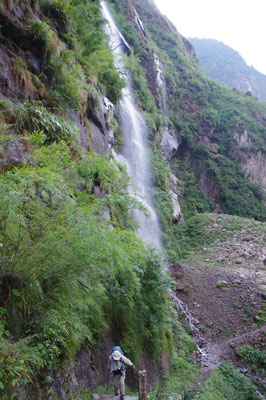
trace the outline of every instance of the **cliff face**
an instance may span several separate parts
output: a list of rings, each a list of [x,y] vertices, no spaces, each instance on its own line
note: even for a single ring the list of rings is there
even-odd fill
[[[198,193],[199,210],[205,207],[210,211],[209,207],[229,213],[242,214],[247,210],[247,216],[256,202],[258,206],[258,218],[265,218],[265,208],[258,204],[263,201],[254,186],[254,204],[249,203],[246,196],[246,201],[240,193],[247,188],[259,184],[265,192],[265,183],[262,177],[264,168],[266,126],[265,121],[265,105],[246,94],[220,87],[208,78],[199,69],[193,48],[189,42],[179,34],[167,19],[161,16],[155,6],[150,2],[140,2],[136,0],[128,4],[125,0],[120,4],[115,1],[110,1],[119,16],[127,9],[125,27],[123,32],[129,43],[133,46],[145,73],[149,88],[154,95],[162,117],[159,139],[164,156],[170,162],[172,169],[184,186],[183,207],[192,209],[190,197],[193,191]],[[134,9],[136,10],[146,32],[146,37],[139,29],[134,20]],[[161,66],[161,81],[155,79],[158,62]],[[149,55],[156,54],[156,61]],[[194,183],[190,180],[189,175],[193,176]],[[244,139],[248,135],[248,142]],[[238,177],[236,182],[233,176]],[[207,199],[212,200],[212,205]],[[145,109],[145,104],[141,106]]]
[[[221,84],[231,88],[239,89],[244,92],[248,92],[262,101],[266,102],[266,76],[259,72],[254,68],[247,65],[242,57],[233,49],[221,42],[211,39],[206,39],[188,38],[195,48],[198,59],[199,57],[200,66],[208,76]]]

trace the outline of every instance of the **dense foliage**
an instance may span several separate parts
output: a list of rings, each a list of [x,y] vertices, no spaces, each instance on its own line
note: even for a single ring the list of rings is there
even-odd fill
[[[108,326],[117,325],[123,337],[122,343],[130,356],[135,359],[143,345],[155,357],[167,341],[165,334],[171,329],[168,321],[171,309],[167,293],[168,279],[162,274],[160,258],[145,249],[132,230],[121,230],[117,217],[112,228],[109,221],[103,217],[106,207],[115,208],[117,203],[123,222],[131,208],[139,205],[126,194],[128,178],[123,168],[90,152],[74,162],[68,145],[63,142],[46,144],[36,140],[38,136],[45,138],[42,132],[35,132],[29,138],[33,147],[33,156],[31,165],[3,172],[0,179],[1,213],[0,218],[1,268],[1,389],[5,390],[3,399],[8,399],[42,369],[50,367],[60,360],[65,354],[73,355],[84,341],[94,344]],[[101,185],[106,194],[105,199],[96,199],[93,194],[94,184]],[[160,307],[154,307],[160,298]],[[138,325],[132,317],[133,310]],[[121,210],[121,200],[125,204]]]

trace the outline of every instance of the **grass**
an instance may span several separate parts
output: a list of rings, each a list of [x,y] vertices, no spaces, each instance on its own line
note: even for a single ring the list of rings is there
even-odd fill
[[[196,399],[201,400],[260,400],[261,398],[256,394],[254,390],[251,382],[234,368],[232,364],[225,362],[218,369],[214,371],[210,379],[206,381],[201,389],[201,395]]]
[[[114,389],[113,391],[112,378],[110,374],[110,384],[106,385],[99,385],[95,390],[96,393],[100,395],[114,394],[113,393]]]
[[[229,289],[227,285],[228,284],[222,283],[218,284],[215,286],[222,291],[225,292],[227,292]]]
[[[225,332],[228,337],[232,337],[233,335],[232,331],[228,328],[227,329],[226,327]]]
[[[258,371],[263,375],[261,376],[266,377],[266,352],[255,347],[251,345],[248,344],[241,347],[239,347],[235,348],[235,352],[238,357],[243,361],[250,365],[254,371]],[[264,346],[264,351],[265,349],[265,344]]]
[[[89,389],[80,389],[78,395],[77,399],[75,396],[75,399],[77,400],[94,400],[93,394],[91,390]]]
[[[258,327],[263,326],[266,322],[266,302],[262,303],[261,308],[257,310],[256,316],[257,315],[259,319],[254,324],[253,323],[254,327]]]

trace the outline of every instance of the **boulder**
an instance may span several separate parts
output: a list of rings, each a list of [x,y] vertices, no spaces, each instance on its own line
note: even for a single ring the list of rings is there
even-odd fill
[[[22,139],[13,138],[10,135],[10,139],[5,141],[6,142],[2,142],[0,150],[0,167],[9,167],[13,165],[21,164],[25,162],[30,161],[29,160],[31,156],[30,152],[31,148],[30,143],[22,140]]]

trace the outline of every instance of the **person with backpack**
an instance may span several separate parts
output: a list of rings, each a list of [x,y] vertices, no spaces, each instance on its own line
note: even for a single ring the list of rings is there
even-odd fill
[[[126,368],[125,364],[129,365],[131,368],[135,369],[135,367],[133,363],[123,355],[123,352],[119,346],[114,346],[116,347],[113,347],[111,356],[109,357],[108,368],[109,372],[113,375],[113,379],[115,394],[115,396],[118,396],[120,391],[120,400],[124,400],[125,394],[125,386]]]

